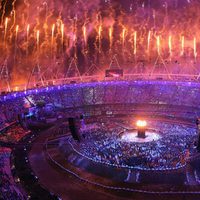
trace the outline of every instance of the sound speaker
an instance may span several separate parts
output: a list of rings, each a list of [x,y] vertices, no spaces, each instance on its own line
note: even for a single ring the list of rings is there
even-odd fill
[[[73,139],[78,141],[79,143],[80,141],[80,139],[79,132],[76,125],[76,119],[74,118],[68,118],[69,128],[72,135]]]

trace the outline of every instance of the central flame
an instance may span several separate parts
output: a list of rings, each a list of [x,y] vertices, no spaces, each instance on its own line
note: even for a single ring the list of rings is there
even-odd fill
[[[136,122],[136,126],[139,128],[143,128],[147,126],[147,122],[144,120],[139,120]]]

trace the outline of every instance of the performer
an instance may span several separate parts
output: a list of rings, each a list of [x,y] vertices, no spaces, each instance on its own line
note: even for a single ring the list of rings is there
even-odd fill
[[[83,131],[86,127],[84,117],[82,114],[80,117],[81,128]]]
[[[82,133],[82,137],[85,138],[86,138],[85,132],[86,128],[84,117],[82,114],[80,117],[80,130]]]

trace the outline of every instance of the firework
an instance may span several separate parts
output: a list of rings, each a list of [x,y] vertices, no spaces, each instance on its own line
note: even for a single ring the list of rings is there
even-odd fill
[[[127,31],[128,30],[124,27],[122,31],[122,46],[124,47],[125,46],[125,42]]]
[[[85,23],[82,28],[83,35],[84,45],[85,46],[87,46],[87,29]]]
[[[113,26],[112,26],[110,27],[109,28],[109,37],[110,51],[111,51],[113,43]]]
[[[103,27],[102,29],[102,25],[101,22],[98,28],[98,33],[99,47],[99,52],[101,52],[101,43],[102,35]]]
[[[181,56],[183,56],[185,51],[185,37],[183,35],[181,38]]]
[[[157,36],[156,39],[157,53],[159,56],[161,52],[160,51],[160,36]]]
[[[40,43],[40,32],[41,31],[37,30],[36,36],[37,50],[38,54],[39,53]]]
[[[194,42],[193,40],[194,44],[194,56],[196,62],[197,56],[197,46],[196,37],[194,37]]]
[[[8,18],[5,19],[4,33],[4,44],[6,48],[6,38],[7,34],[8,22]]]
[[[134,35],[134,54],[136,57],[137,49],[137,32],[135,30]]]
[[[61,43],[63,47],[64,41],[64,24],[62,22],[61,27]]]
[[[147,52],[149,58],[150,53],[150,49],[151,35],[151,31],[148,32],[147,45]]]
[[[16,25],[16,31],[15,29],[16,35],[15,34],[16,42],[17,42],[18,33],[19,29],[19,25]]]
[[[169,53],[170,61],[172,58],[172,36],[170,34],[168,40]]]

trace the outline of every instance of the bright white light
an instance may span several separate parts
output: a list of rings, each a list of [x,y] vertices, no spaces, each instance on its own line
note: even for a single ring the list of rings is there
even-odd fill
[[[139,120],[136,122],[136,126],[139,127],[146,127],[147,126],[147,122],[144,120]]]
[[[146,133],[146,137],[144,138],[139,138],[138,135],[137,131],[127,132],[123,132],[125,133],[121,136],[121,140],[125,142],[142,143],[151,142],[159,140],[161,138],[160,134],[153,131],[148,131],[147,129]]]

